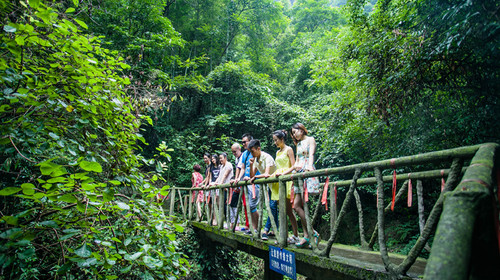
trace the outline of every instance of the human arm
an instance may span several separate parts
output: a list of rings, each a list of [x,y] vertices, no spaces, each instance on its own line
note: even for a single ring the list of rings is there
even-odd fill
[[[270,177],[271,170],[275,171],[276,170],[275,163],[271,156],[266,154],[266,156],[260,156],[258,164],[259,168],[256,167],[256,166],[251,169],[254,172],[251,172],[252,182],[256,179],[259,178],[266,178]],[[261,173],[257,175],[256,176],[257,171],[257,168]],[[261,170],[264,169],[264,172]]]
[[[298,148],[298,143],[297,146],[297,152],[295,156],[295,161],[293,165],[292,166],[293,169],[291,170],[295,169],[296,171],[300,171],[302,168],[302,166],[298,166],[299,161]]]
[[[240,176],[239,177],[240,169],[237,167],[236,166],[235,174],[233,178],[230,182],[231,184],[236,183],[238,183]]]
[[[308,142],[309,140],[309,156],[308,165],[303,167],[305,171],[310,171],[314,170],[313,166],[314,162],[314,156],[316,148],[316,142],[314,138],[313,137],[309,137]]]
[[[255,176],[256,172],[256,167],[254,166],[255,158],[251,158],[250,160],[249,158],[250,164],[250,177],[253,178]]]
[[[271,176],[269,173],[270,173],[271,166],[267,166],[264,173],[262,173],[258,175],[254,175],[253,178],[267,178]]]
[[[212,176],[211,172],[208,172],[208,173],[205,179],[206,181],[204,182],[204,186],[206,189],[209,185],[211,181]]]
[[[244,175],[245,173],[246,165],[243,163],[242,167],[240,171],[240,179],[238,180],[245,180],[243,181],[249,180],[249,177],[248,177]]]

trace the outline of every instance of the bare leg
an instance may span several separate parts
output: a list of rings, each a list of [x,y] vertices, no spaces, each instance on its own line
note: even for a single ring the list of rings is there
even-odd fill
[[[253,228],[258,231],[257,226],[258,228],[259,215],[258,211],[254,211],[256,212],[251,213],[251,217],[253,225]]]
[[[287,215],[289,218],[292,228],[293,234],[298,237],[298,228],[297,221],[292,209],[292,205],[289,199],[286,199],[286,209]]]
[[[197,209],[198,219],[202,218],[201,217],[201,202],[199,201],[197,201],[196,206],[197,204]]]
[[[309,235],[307,229],[307,225],[305,217],[305,213],[303,207],[303,205],[302,194],[295,194],[293,209],[296,211],[299,216],[301,220],[301,224],[303,229],[304,237],[309,239]]]
[[[215,211],[213,211],[213,225],[216,226],[217,224],[217,219]],[[217,194],[214,199],[214,206],[215,208],[217,204],[218,206],[219,197]],[[219,209],[220,212],[223,209]]]

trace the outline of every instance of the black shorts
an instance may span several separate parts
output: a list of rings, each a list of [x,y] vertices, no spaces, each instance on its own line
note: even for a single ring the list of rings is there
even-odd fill
[[[239,197],[239,193],[233,192],[230,204],[230,206],[234,208],[237,207]]]

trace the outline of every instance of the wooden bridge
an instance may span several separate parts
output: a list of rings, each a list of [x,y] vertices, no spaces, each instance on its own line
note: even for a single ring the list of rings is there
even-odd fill
[[[279,204],[279,227],[276,234],[276,240],[262,241],[256,232],[251,237],[238,232],[234,228],[224,229],[225,218],[223,208],[227,206],[223,198],[219,200],[218,205],[212,204],[218,220],[218,227],[194,218],[193,191],[189,188],[171,188],[169,197],[170,215],[185,219],[200,236],[265,259],[265,279],[282,279],[281,275],[269,269],[269,246],[277,246],[295,254],[296,272],[310,279],[418,279],[500,279],[500,232],[499,228],[500,172],[499,145],[494,143],[483,144],[379,161],[325,169],[258,180],[254,182],[261,185],[259,214],[265,206],[275,229],[276,227],[269,205],[266,183],[279,182],[279,201],[287,200],[285,183],[292,180],[302,190],[305,177],[331,178],[352,178],[347,180],[334,180],[322,188],[329,197],[328,205],[330,216],[328,238],[318,244],[311,242],[312,249],[301,249],[287,243],[288,227],[284,202]],[[404,197],[412,199],[412,186],[416,182],[418,216],[414,218],[420,229],[419,237],[407,255],[388,253],[391,249],[386,242],[385,225],[386,215],[395,204],[400,204]],[[350,246],[336,243],[340,223],[350,209],[352,201],[357,205],[360,246]],[[377,189],[374,198],[376,202],[377,222],[368,239],[364,224],[363,209],[358,191],[359,186],[376,185]],[[309,201],[304,206],[308,231],[312,232],[313,225],[324,222],[319,220],[321,203],[311,210]],[[423,198],[424,186],[426,192],[436,191],[439,185],[441,192],[429,214],[425,217]],[[336,187],[349,187],[341,205],[336,204]],[[236,185],[221,185],[209,189],[248,188],[249,182],[240,182]],[[431,251],[428,259],[418,257],[424,249]],[[392,199],[383,199],[388,188],[392,191]],[[237,209],[240,214],[242,204],[240,195]],[[260,215],[258,224],[260,229],[264,215]],[[205,203],[203,212],[209,211]],[[399,188],[397,182],[403,182]],[[432,240],[432,249],[428,245]],[[374,251],[375,243],[379,247]],[[438,181],[442,184],[431,184]]]

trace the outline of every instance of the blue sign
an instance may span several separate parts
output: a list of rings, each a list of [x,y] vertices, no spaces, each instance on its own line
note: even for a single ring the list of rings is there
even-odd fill
[[[296,274],[295,255],[294,253],[278,247],[269,246],[269,251],[270,269],[276,272],[286,276],[294,280],[296,280]]]

